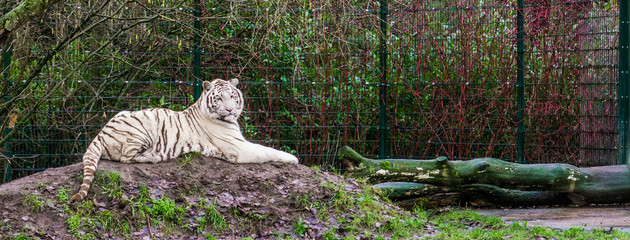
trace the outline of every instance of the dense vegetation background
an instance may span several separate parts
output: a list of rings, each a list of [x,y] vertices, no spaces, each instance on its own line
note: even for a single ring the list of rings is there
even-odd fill
[[[615,164],[617,149],[617,85],[618,1],[526,0],[520,12],[524,16],[523,86],[517,86],[517,16],[519,12],[516,1],[497,0],[427,1],[389,1],[384,12],[380,1],[315,0],[189,1],[159,0],[113,1],[109,0],[71,0],[59,2],[21,28],[0,46],[4,65],[0,114],[4,136],[0,143],[6,147],[0,166],[7,178],[14,178],[46,168],[78,162],[86,146],[102,125],[118,111],[157,107],[181,110],[193,103],[194,81],[239,77],[246,99],[246,111],[241,121],[243,132],[249,139],[297,154],[303,164],[340,167],[334,154],[340,146],[349,145],[370,157],[378,156],[380,143],[386,144],[390,158],[429,158],[444,155],[454,160],[489,156],[515,161],[517,157],[517,88],[523,87],[524,109],[524,155],[527,163],[562,162],[583,166]],[[17,0],[0,2],[0,12],[6,13],[19,4]],[[380,112],[385,111],[388,117],[386,129],[380,127]],[[387,106],[381,111],[378,101],[384,96]],[[384,35],[380,23],[385,15],[387,30]],[[384,143],[379,140],[382,133],[389,135]],[[381,63],[383,51],[388,59]],[[195,73],[194,64],[199,66],[199,74]],[[381,84],[386,71],[386,85]]]

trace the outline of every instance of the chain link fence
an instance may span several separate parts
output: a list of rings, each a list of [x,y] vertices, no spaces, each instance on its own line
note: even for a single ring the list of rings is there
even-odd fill
[[[194,102],[195,82],[217,78],[238,78],[246,99],[246,109],[240,121],[244,135],[253,141],[296,154],[304,164],[340,169],[335,150],[345,144],[370,157],[426,159],[441,156],[464,160],[479,157],[493,157],[527,163],[568,163],[580,166],[617,164],[619,1],[518,0],[474,1],[351,1],[333,0],[299,1],[209,1],[138,0],[134,1],[72,0],[58,3],[17,32],[2,48],[3,69],[3,101],[2,110],[5,153],[2,167],[6,181],[48,168],[79,162],[87,146],[103,124],[118,111],[160,107],[182,110]],[[10,0],[0,5],[0,12],[7,13],[19,2]]]

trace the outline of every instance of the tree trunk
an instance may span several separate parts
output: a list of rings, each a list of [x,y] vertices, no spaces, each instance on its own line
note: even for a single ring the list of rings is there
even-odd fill
[[[343,147],[338,151],[338,156],[346,165],[350,176],[366,178],[369,183],[400,182],[409,182],[376,185],[376,187],[382,189],[394,199],[422,196],[435,193],[438,188],[442,193],[449,192],[459,192],[464,198],[479,199],[506,205],[568,204],[575,204],[580,205],[592,203],[621,203],[630,202],[630,170],[624,165],[583,168],[579,168],[566,164],[518,164],[492,158],[480,158],[467,161],[449,161],[444,156],[431,160],[417,160],[397,159],[377,160],[365,158],[348,147]],[[423,185],[416,185],[407,183],[417,183]]]
[[[61,0],[25,0],[16,7],[9,12],[1,16],[0,17],[0,43],[4,42],[10,34],[12,32],[21,27],[35,16],[42,12],[46,9],[60,1]]]

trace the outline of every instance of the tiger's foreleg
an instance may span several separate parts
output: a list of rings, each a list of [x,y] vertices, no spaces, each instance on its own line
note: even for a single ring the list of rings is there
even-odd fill
[[[295,164],[299,163],[297,157],[291,154],[272,148],[249,142],[245,142],[239,146],[238,159],[234,162],[239,163],[255,163],[274,162],[278,162]]]

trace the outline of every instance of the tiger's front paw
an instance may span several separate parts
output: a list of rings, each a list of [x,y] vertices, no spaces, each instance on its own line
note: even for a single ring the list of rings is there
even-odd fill
[[[238,158],[239,158],[238,154],[225,154],[224,156],[225,160],[232,163],[236,163],[240,161],[239,160]]]
[[[287,153],[283,153],[278,159],[278,161],[284,163],[297,164],[299,162],[297,157],[291,154]]]

